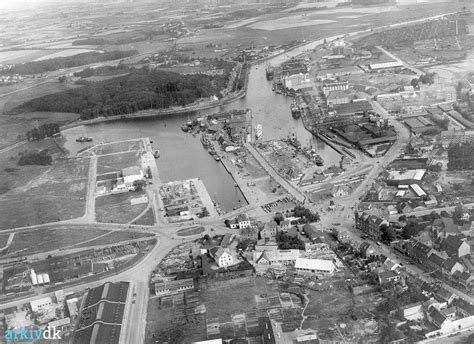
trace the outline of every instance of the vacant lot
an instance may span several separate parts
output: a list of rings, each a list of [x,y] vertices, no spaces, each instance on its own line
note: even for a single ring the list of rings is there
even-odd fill
[[[132,166],[139,166],[140,155],[142,155],[137,151],[133,151],[131,152],[127,152],[119,154],[104,156],[98,158],[97,167],[97,173],[101,174],[122,171],[122,169]]]
[[[126,241],[138,239],[148,237],[154,236],[154,234],[130,232],[123,231],[110,231],[109,233],[97,239],[88,241],[73,247],[86,247],[102,245],[106,245],[120,243]]]
[[[200,226],[201,227],[195,227],[182,229],[177,232],[177,235],[180,236],[187,236],[199,234],[205,231],[204,227]]]
[[[89,164],[89,159],[76,158],[61,160],[52,167],[43,167],[29,166],[24,171],[31,171],[32,174],[43,171],[41,175],[11,190],[0,195],[0,229],[20,227],[76,218],[84,215],[87,175]],[[23,167],[19,167],[18,170],[12,170],[12,174],[23,172]]]
[[[155,218],[154,213],[152,208],[150,208],[141,216],[133,222],[132,223],[137,225],[152,226],[155,224]]]
[[[35,230],[16,233],[8,251],[8,255],[14,255],[20,253],[28,254],[46,252],[66,247],[87,240],[92,239],[98,236],[108,233],[110,231],[97,229],[80,229],[77,227],[70,228],[64,227],[59,227],[57,228],[43,228]]]
[[[137,151],[144,148],[143,146],[143,142],[140,138],[140,140],[135,140],[119,142],[106,144],[102,144],[95,147],[91,150],[97,155],[104,155],[108,154],[115,153],[130,151]]]
[[[128,192],[103,196],[96,199],[96,218],[98,222],[123,223],[128,223],[134,219],[147,208],[148,204],[147,203],[135,205],[132,206],[130,202],[132,198],[138,198],[144,195],[146,193],[142,191],[143,192]]]

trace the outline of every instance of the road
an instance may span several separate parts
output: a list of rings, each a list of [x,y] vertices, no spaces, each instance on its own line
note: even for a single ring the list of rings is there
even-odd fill
[[[82,219],[88,223],[95,223],[95,197],[97,168],[97,156],[92,152],[90,152],[91,156],[90,157],[88,179],[87,193],[86,200],[86,205],[85,214]]]

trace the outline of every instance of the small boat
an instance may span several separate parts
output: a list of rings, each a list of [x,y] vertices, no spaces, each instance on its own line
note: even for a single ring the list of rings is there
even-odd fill
[[[159,150],[156,150],[154,153],[154,158],[157,159],[160,157],[160,153]]]
[[[78,138],[76,138],[76,142],[91,142],[93,140],[92,137],[86,137],[82,136]]]
[[[184,125],[182,125],[181,128],[183,132],[188,132],[189,129],[188,126]]]
[[[216,155],[214,155],[214,159],[217,161],[220,161],[221,160],[220,156]]]

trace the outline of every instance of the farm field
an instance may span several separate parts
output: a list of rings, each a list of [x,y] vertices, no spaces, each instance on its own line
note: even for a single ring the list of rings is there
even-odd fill
[[[98,222],[115,223],[128,223],[134,219],[147,208],[147,203],[131,205],[130,200],[134,198],[138,198],[146,194],[143,191],[141,192],[128,192],[103,196],[96,198],[96,219]]]

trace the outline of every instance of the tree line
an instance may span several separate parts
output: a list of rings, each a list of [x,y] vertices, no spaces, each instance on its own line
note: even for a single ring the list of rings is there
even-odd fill
[[[43,124],[40,126],[27,131],[26,136],[28,141],[32,141],[39,140],[43,139],[47,137],[51,137],[55,134],[60,132],[60,128],[59,124],[55,123],[49,123],[47,124]]]
[[[146,109],[162,109],[174,106],[184,106],[193,102],[200,98],[204,98],[218,94],[220,90],[226,87],[226,80],[225,76],[191,75],[181,75],[177,73],[160,71],[150,71],[146,69],[137,69],[127,75],[111,79],[95,82],[88,82],[86,86],[48,95],[31,100],[16,108],[11,112],[32,111],[61,112],[79,113],[82,119],[90,119],[102,116],[109,116],[122,115]]]
[[[81,71],[77,72],[76,71],[73,75],[76,77],[85,78],[99,75],[101,76],[106,75],[110,75],[119,74],[130,71],[132,68],[125,64],[120,64],[116,66],[102,66],[94,68],[89,67]]]
[[[70,56],[53,58],[40,61],[29,62],[12,66],[12,68],[0,70],[0,75],[15,74],[36,74],[84,65],[100,62],[125,58],[138,54],[138,50],[131,50],[127,51],[113,51],[101,53],[102,52],[88,52]]]

